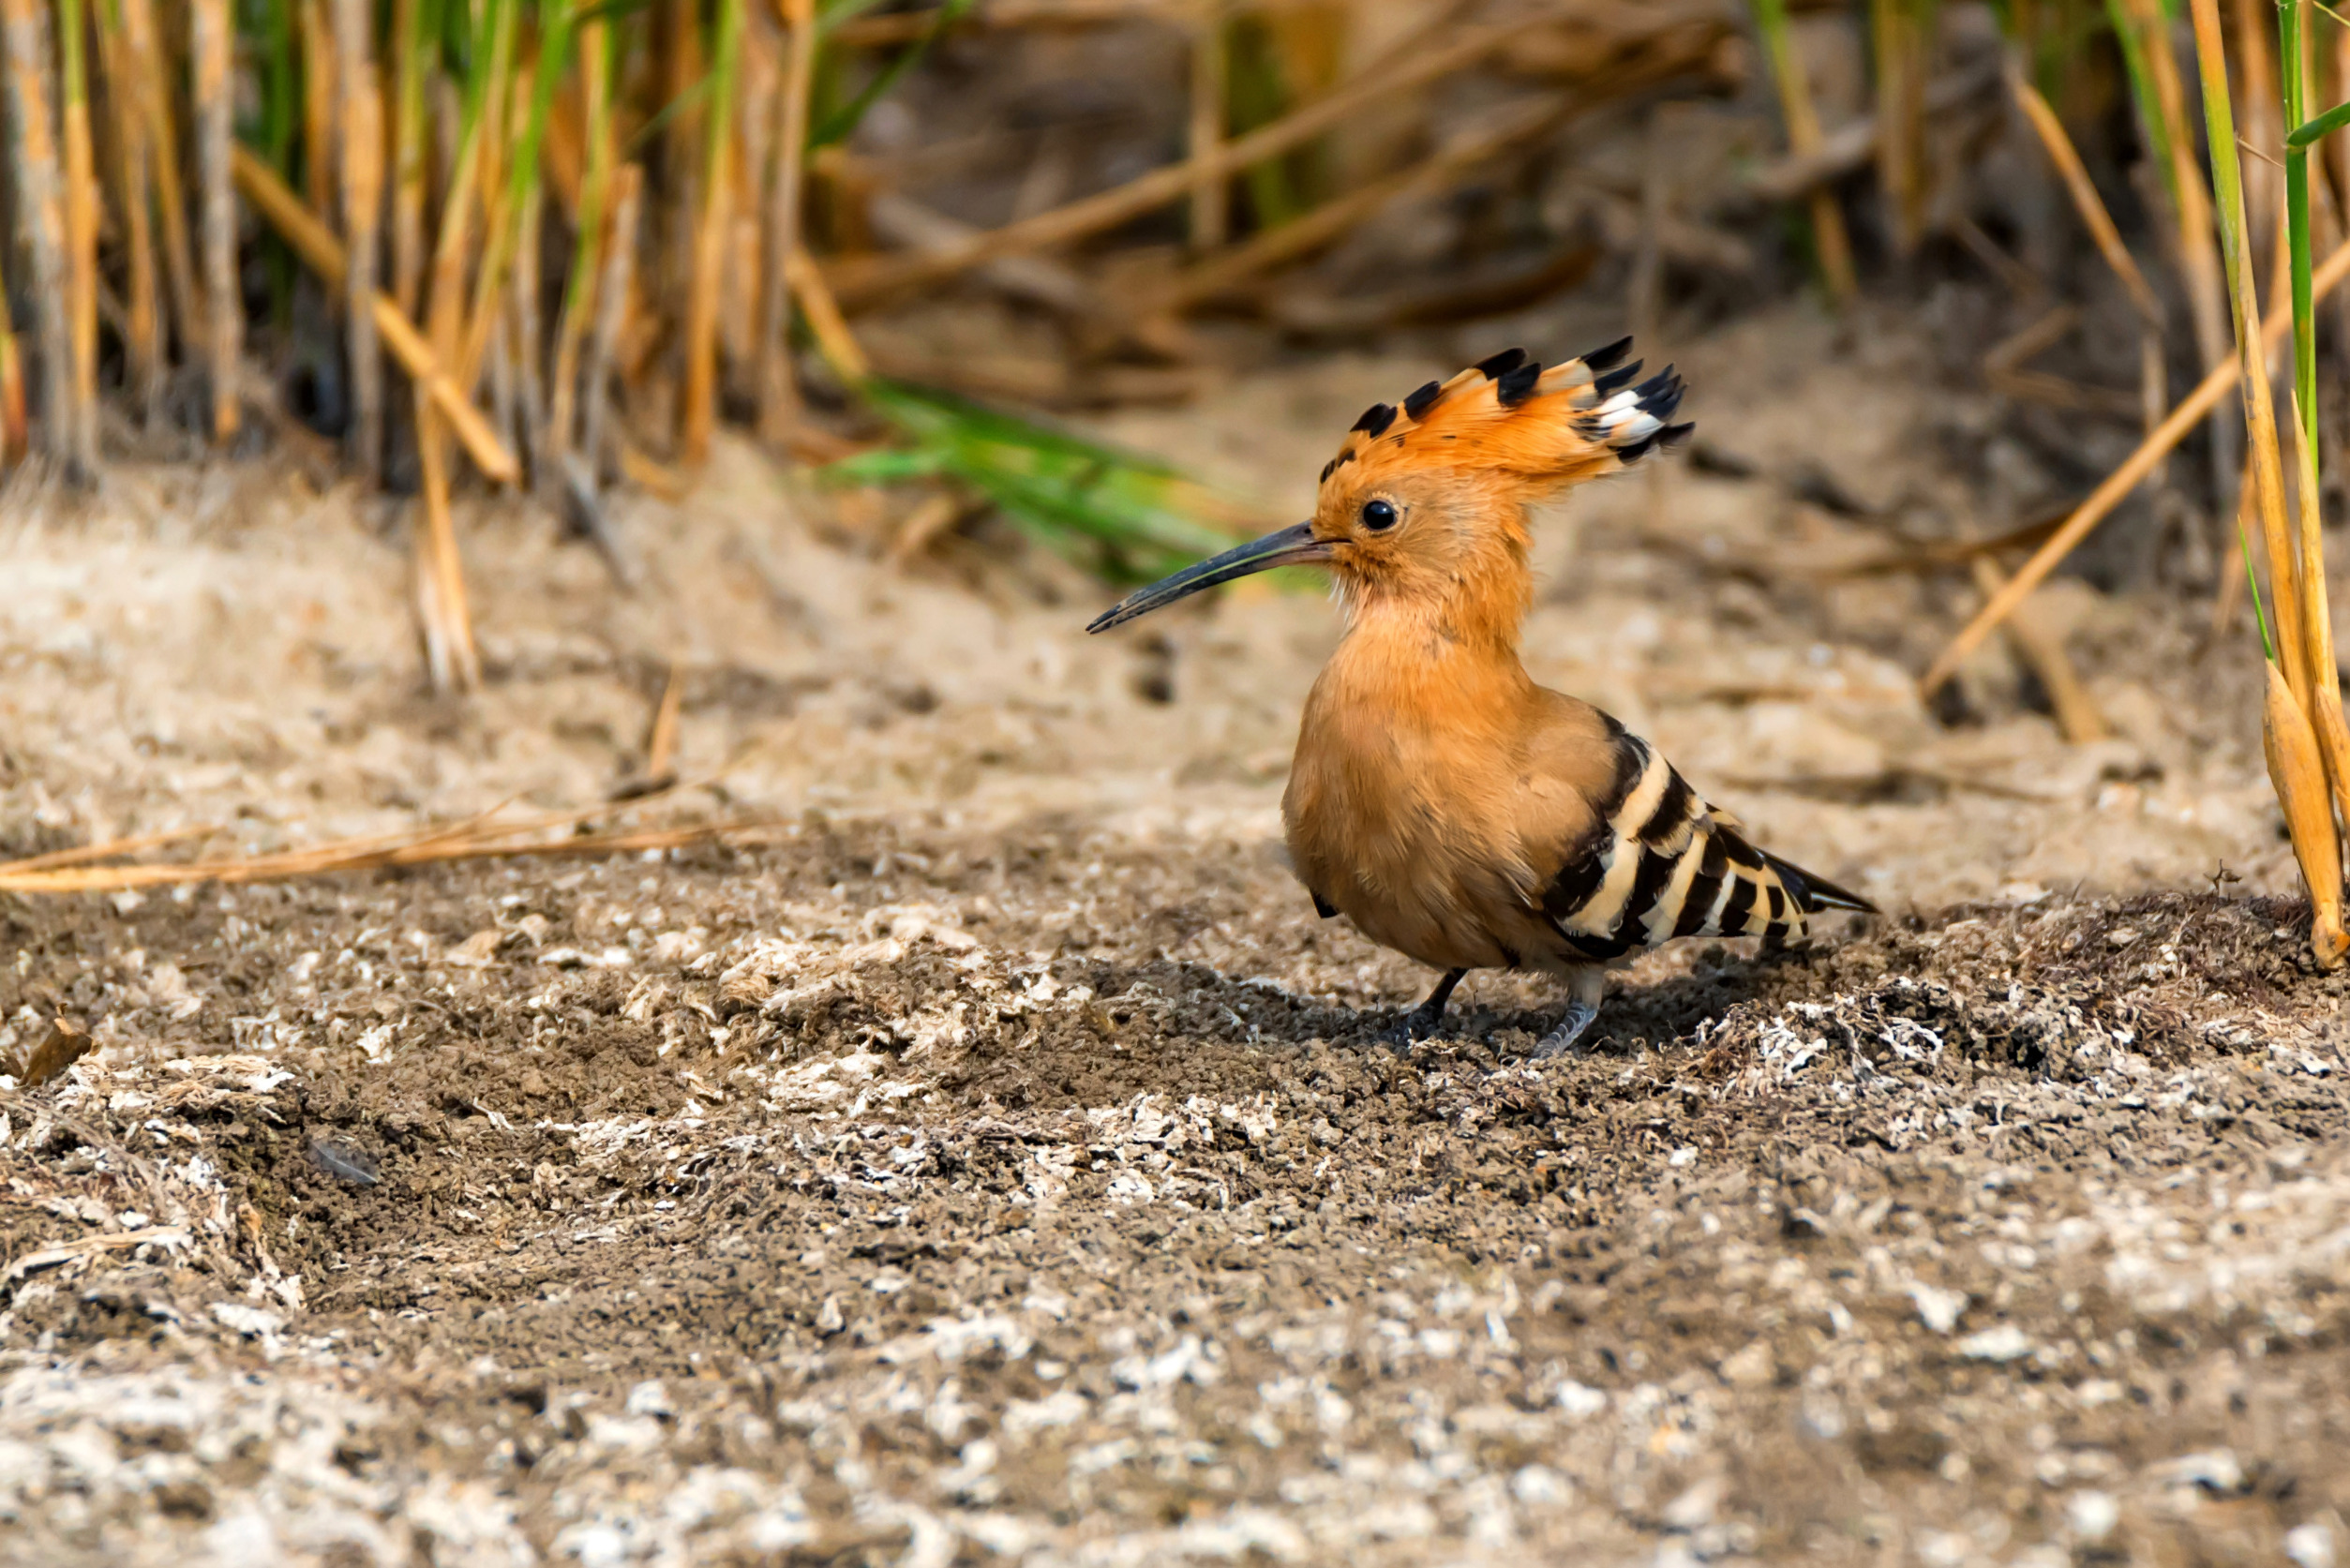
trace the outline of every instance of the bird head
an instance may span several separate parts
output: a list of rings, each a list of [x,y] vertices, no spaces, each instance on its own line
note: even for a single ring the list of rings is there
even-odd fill
[[[1210,559],[1138,590],[1095,620],[1087,630],[1100,632],[1206,588],[1284,564],[1319,564],[1330,569],[1352,613],[1374,605],[1445,605],[1474,601],[1505,611],[1513,628],[1527,597],[1528,506],[1568,487],[1624,468],[1686,437],[1692,426],[1667,424],[1684,390],[1671,367],[1637,385],[1629,338],[1548,368],[1513,348],[1440,382],[1430,381],[1397,405],[1376,404],[1358,419],[1322,474],[1314,516]]]

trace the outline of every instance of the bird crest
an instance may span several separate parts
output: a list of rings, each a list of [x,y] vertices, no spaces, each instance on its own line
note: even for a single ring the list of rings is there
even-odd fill
[[[1337,455],[1322,470],[1321,484],[1363,488],[1431,469],[1474,470],[1489,482],[1507,484],[1528,500],[1629,466],[1651,452],[1681,441],[1694,426],[1668,424],[1685,388],[1671,366],[1635,385],[1641,362],[1624,363],[1633,340],[1626,338],[1548,368],[1515,348],[1497,353],[1441,382],[1431,380],[1397,404],[1376,403],[1355,422]]]

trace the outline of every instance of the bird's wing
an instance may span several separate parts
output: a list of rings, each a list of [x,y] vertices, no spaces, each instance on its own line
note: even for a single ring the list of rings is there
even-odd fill
[[[1556,866],[1539,890],[1541,912],[1579,954],[1602,961],[1680,935],[1763,936],[1781,940],[1803,935],[1808,912],[1826,906],[1869,908],[1864,902],[1759,850],[1721,814],[1715,814],[1653,746],[1600,713],[1602,754],[1594,758],[1585,737],[1568,740],[1581,755],[1555,760],[1586,776],[1587,826],[1555,849]]]

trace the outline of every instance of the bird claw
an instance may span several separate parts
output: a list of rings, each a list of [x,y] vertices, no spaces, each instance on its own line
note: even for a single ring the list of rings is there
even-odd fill
[[[1598,1008],[1590,1002],[1576,1000],[1571,1003],[1559,1025],[1538,1042],[1530,1053],[1530,1059],[1547,1059],[1569,1053],[1579,1055],[1587,1053],[1586,1049],[1577,1049],[1577,1042],[1598,1015]]]
[[[1392,1050],[1400,1052],[1409,1051],[1415,1044],[1433,1036],[1442,1021],[1442,1012],[1432,1013],[1423,1006],[1405,1013],[1379,1033],[1379,1042]]]

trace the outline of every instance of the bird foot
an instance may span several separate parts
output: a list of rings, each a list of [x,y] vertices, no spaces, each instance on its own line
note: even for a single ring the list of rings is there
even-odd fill
[[[1395,1051],[1407,1051],[1414,1045],[1435,1035],[1443,1020],[1444,1008],[1422,1006],[1401,1015],[1393,1023],[1380,1032],[1379,1038],[1383,1044]]]
[[[1580,1000],[1572,1002],[1559,1025],[1538,1042],[1530,1053],[1530,1059],[1546,1059],[1572,1052],[1579,1056],[1587,1053],[1576,1049],[1576,1043],[1597,1016],[1598,1008],[1594,1004]]]

